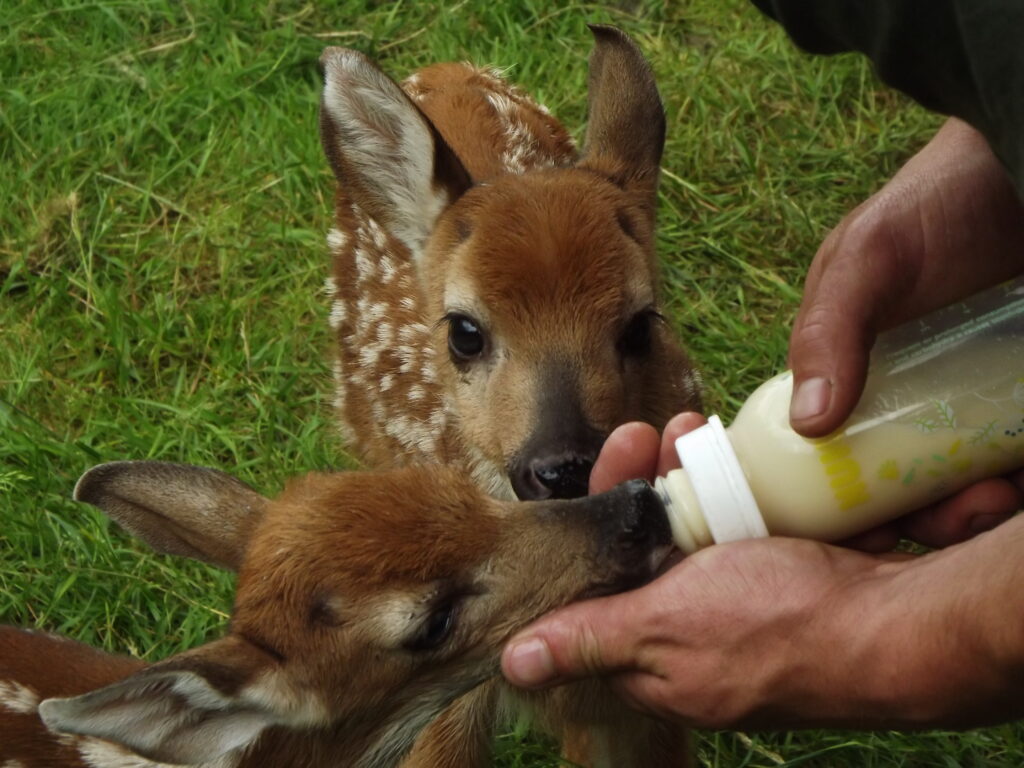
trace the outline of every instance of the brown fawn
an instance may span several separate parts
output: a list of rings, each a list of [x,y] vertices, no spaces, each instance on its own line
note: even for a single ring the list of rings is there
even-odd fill
[[[311,474],[292,481],[275,501],[268,500],[243,483],[215,470],[157,462],[117,462],[92,468],[77,484],[75,498],[95,505],[161,552],[189,556],[238,571],[237,595],[227,636],[154,664],[113,656],[53,635],[0,627],[0,766],[23,768],[154,768],[165,763],[222,768],[386,767],[399,763],[423,728],[461,695],[498,673],[501,646],[513,632],[543,613],[575,599],[622,590],[649,580],[672,545],[664,512],[653,491],[639,480],[585,499],[525,503],[489,499],[460,470],[437,466],[374,472]],[[453,712],[448,728],[432,728],[434,742],[418,744],[431,766],[465,768],[466,739],[485,748],[491,724],[474,712]],[[629,710],[594,715],[622,717],[626,741],[661,725]],[[670,765],[670,756],[651,753],[649,766]]]
[[[371,467],[437,463],[461,467],[494,497],[530,499],[585,495],[590,468],[607,433],[625,421],[642,420],[661,427],[672,414],[700,407],[698,378],[662,316],[655,259],[655,206],[666,120],[651,69],[636,45],[619,29],[595,25],[589,79],[589,125],[581,158],[566,130],[544,109],[493,71],[460,63],[426,67],[398,85],[360,52],[328,47],[321,58],[326,79],[321,106],[321,141],[338,182],[334,227],[328,238],[333,257],[331,324],[336,334],[336,407],[350,443]]]

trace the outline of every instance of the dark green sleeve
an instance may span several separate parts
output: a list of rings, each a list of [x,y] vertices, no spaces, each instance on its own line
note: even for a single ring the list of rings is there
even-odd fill
[[[870,57],[883,81],[904,92],[929,109],[962,118],[983,133],[1013,177],[1019,193],[1024,197],[1024,0],[753,0],[754,4],[781,24],[800,47],[817,54],[856,50]]]

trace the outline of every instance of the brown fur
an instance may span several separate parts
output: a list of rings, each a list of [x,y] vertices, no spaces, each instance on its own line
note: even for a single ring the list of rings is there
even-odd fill
[[[389,467],[434,462],[465,469],[489,493],[505,497],[535,488],[521,474],[549,456],[568,456],[584,468],[610,430],[637,419],[662,427],[675,412],[700,409],[697,377],[677,340],[663,322],[651,323],[649,351],[625,355],[618,345],[635,317],[662,310],[655,254],[655,201],[665,122],[652,75],[635,45],[618,30],[595,26],[596,45],[590,64],[590,115],[586,146],[580,159],[565,129],[525,94],[492,72],[463,64],[434,64],[403,81],[403,94],[383,84],[381,91],[409,130],[426,125],[434,139],[437,218],[424,221],[421,239],[395,237],[387,222],[401,220],[402,200],[382,208],[380,194],[366,197],[367,175],[352,163],[359,150],[337,140],[355,118],[336,106],[357,74],[340,74],[346,67],[382,82],[383,75],[369,60],[329,49],[322,119],[324,146],[339,182],[333,235],[332,323],[337,334],[337,411],[350,443],[370,464]],[[685,733],[667,726],[636,727],[621,704],[600,686],[571,687],[530,700],[542,727],[562,740],[566,756],[584,766],[688,765]],[[484,765],[475,748],[475,721],[495,718],[495,697],[478,689],[424,734],[406,767]],[[480,360],[462,364],[449,353],[447,314],[467,315],[486,330],[489,350]],[[462,167],[472,183],[460,188],[452,166]],[[585,479],[570,486],[584,492]]]
[[[57,696],[73,696],[87,692],[128,676],[142,668],[144,663],[135,659],[113,656],[68,639],[46,633],[0,626],[0,693],[15,680],[22,687],[22,695],[35,704],[20,712],[11,707],[8,697],[0,695],[0,758],[18,761],[27,768],[33,768],[38,765],[85,768],[78,747],[72,740],[49,732],[38,718],[35,707],[41,700]],[[46,755],[46,762],[39,762],[42,755]]]
[[[324,54],[328,74],[321,120],[325,150],[339,180],[333,243],[332,321],[337,337],[336,379],[338,415],[350,444],[372,466],[435,462],[465,467],[490,494],[512,496],[511,474],[536,460],[566,452],[592,462],[602,438],[625,421],[642,420],[661,426],[673,413],[701,406],[696,375],[673,334],[663,322],[653,322],[649,352],[625,357],[616,345],[637,313],[661,311],[654,251],[654,204],[664,119],[650,73],[633,44],[619,32],[599,27],[591,69],[591,118],[584,158],[578,159],[568,133],[548,112],[494,72],[462,64],[438,64],[422,70],[379,98],[393,105],[408,128],[418,126],[434,138],[434,199],[439,215],[422,221],[423,237],[411,245],[391,231],[417,212],[394,201],[389,209],[378,189],[368,196],[375,168],[359,170],[348,123],[361,121],[365,108],[355,97],[347,109],[331,108],[360,77],[385,78],[367,59],[331,48]],[[445,315],[457,309],[482,324],[492,347],[486,359],[459,366],[449,356]],[[552,428],[542,405],[553,376],[564,382],[552,407],[567,414],[564,427]],[[394,130],[373,133],[382,168],[391,168]],[[460,188],[450,168],[461,167],[468,181]]]
[[[419,730],[440,715],[431,731],[438,735],[421,753],[432,767],[483,765],[488,751],[496,686],[488,683],[444,711],[461,695],[495,676],[501,647],[513,632],[546,611],[593,591],[610,592],[649,576],[671,545],[664,514],[649,488],[635,485],[583,500],[524,503],[491,500],[458,470],[436,466],[374,473],[311,474],[294,482],[272,503],[226,475],[199,468],[151,462],[120,462],[95,468],[80,481],[76,498],[98,504],[116,520],[131,520],[152,545],[176,547],[166,530],[187,534],[197,558],[241,563],[230,631],[225,637],[149,666],[136,660],[114,657],[50,635],[3,628],[0,636],[0,761],[18,759],[25,768],[60,765],[100,768],[153,765],[136,758],[217,768],[349,766],[380,768],[394,766],[410,748]],[[238,525],[220,530],[205,511],[235,504]],[[449,616],[453,621],[438,641],[423,645],[437,615]],[[39,716],[58,733],[45,730]]]

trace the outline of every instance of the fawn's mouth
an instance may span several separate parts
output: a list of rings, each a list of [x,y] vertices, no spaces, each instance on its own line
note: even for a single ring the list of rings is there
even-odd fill
[[[670,570],[681,562],[686,556],[683,551],[672,545],[664,554],[655,569],[654,578],[659,577],[666,572]]]
[[[652,581],[681,559],[681,552],[670,543],[656,546],[651,549],[641,567],[623,571],[608,579],[593,583],[580,592],[573,600],[576,601],[608,596],[639,588]]]

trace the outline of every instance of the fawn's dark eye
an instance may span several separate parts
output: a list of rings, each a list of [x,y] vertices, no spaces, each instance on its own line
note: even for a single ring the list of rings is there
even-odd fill
[[[458,314],[449,314],[447,318],[449,326],[448,335],[448,345],[450,353],[454,361],[463,363],[468,362],[480,357],[485,352],[486,340],[482,329],[476,321],[466,315]]]
[[[453,598],[438,604],[431,613],[416,635],[405,644],[409,651],[427,651],[436,649],[448,639],[455,626],[458,609],[458,601]]]
[[[635,314],[629,321],[619,337],[617,344],[618,350],[621,356],[642,357],[650,353],[652,338],[652,324],[661,316],[652,309],[645,309]]]

